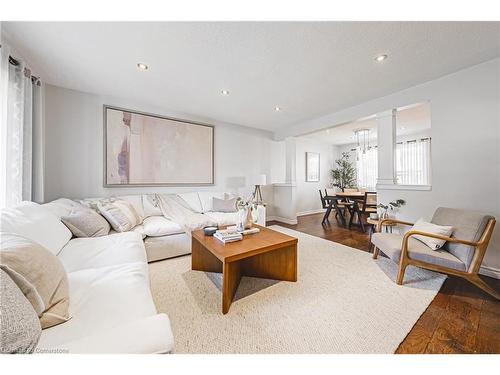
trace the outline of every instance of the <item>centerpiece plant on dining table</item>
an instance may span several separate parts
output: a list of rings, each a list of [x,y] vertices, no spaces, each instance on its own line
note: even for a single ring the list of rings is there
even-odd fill
[[[349,153],[343,151],[341,158],[335,161],[337,168],[331,170],[332,186],[340,188],[343,192],[345,188],[355,188],[357,185],[357,181],[356,168],[350,160]]]

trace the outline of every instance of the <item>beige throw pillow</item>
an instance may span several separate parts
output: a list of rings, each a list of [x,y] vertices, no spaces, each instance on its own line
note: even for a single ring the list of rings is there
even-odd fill
[[[71,231],[75,237],[97,237],[107,235],[110,230],[110,226],[104,217],[92,209],[83,206],[74,208],[66,215],[61,216],[61,220]]]
[[[437,225],[432,223],[426,222],[422,219],[419,219],[413,226],[410,230],[415,230],[428,233],[449,237],[453,232],[453,226],[445,226]],[[445,240],[438,239],[430,237],[418,235],[411,236],[422,242],[426,245],[433,250],[437,250],[441,248],[446,242]]]
[[[9,233],[0,233],[0,268],[5,271],[18,286],[32,305],[40,320],[42,329],[50,327],[66,321],[70,318],[69,313],[69,291],[67,275],[60,260],[53,254],[42,246],[24,237]]]
[[[138,225],[142,223],[141,218],[131,203],[125,200],[119,199],[107,200],[97,202],[97,207],[99,211],[106,219],[116,232],[121,232],[129,231]]]

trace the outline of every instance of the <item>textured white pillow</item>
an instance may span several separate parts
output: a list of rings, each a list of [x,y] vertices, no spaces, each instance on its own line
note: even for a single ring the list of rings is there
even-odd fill
[[[445,226],[437,225],[432,223],[426,222],[422,219],[419,219],[413,226],[410,230],[415,230],[438,235],[449,237],[453,232],[453,226]],[[418,235],[411,236],[422,242],[426,245],[433,250],[438,250],[444,245],[446,241],[434,238]]]
[[[147,218],[143,221],[144,233],[147,236],[152,237],[156,237],[170,235],[175,234],[184,233],[184,229],[178,224],[161,216],[152,216]]]
[[[102,216],[103,215],[116,232],[121,232],[129,231],[133,228],[142,223],[142,220],[132,204],[126,200],[118,199],[113,200],[105,200],[97,202],[97,207]]]
[[[59,218],[48,209],[34,202],[23,202],[16,207],[2,209],[0,216],[0,227],[3,232],[9,232],[17,234],[30,239],[35,242],[40,244],[51,252],[56,255],[60,252],[64,245],[71,239],[72,235],[71,231],[61,222]]]

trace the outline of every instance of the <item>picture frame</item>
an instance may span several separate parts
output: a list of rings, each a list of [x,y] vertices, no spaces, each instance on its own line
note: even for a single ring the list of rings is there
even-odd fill
[[[306,182],[319,182],[320,180],[320,153],[314,152],[306,152]]]
[[[215,185],[214,156],[215,127],[212,125],[107,105],[103,105],[103,186],[107,188],[120,187],[177,186],[200,186]]]

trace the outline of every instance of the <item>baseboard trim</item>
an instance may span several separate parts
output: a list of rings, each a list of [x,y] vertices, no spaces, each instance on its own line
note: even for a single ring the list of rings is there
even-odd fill
[[[266,221],[276,221],[281,222],[286,224],[295,225],[297,224],[297,220],[276,216],[268,216],[267,218],[266,216]]]
[[[500,279],[500,269],[498,269],[491,267],[482,266],[480,269],[479,273],[482,275],[488,276],[496,279]]]
[[[323,213],[327,210],[322,208],[320,209],[310,210],[299,212],[298,211],[297,216],[302,216],[314,214]]]

